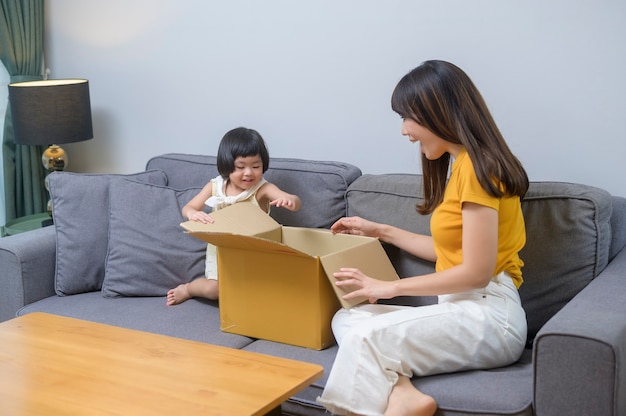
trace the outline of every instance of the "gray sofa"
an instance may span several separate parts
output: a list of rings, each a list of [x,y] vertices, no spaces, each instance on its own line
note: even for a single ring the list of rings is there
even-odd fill
[[[57,173],[50,176],[50,189],[55,211],[55,225],[0,239],[0,321],[35,311],[41,311],[321,364],[326,369],[323,377],[282,405],[283,415],[325,415],[314,399],[321,393],[336,352],[336,345],[320,351],[220,332],[218,302],[194,299],[173,307],[166,307],[164,297],[167,287],[202,274],[204,243],[182,233],[180,207],[217,172],[213,156],[166,154],[149,159],[145,171],[134,175],[100,175]],[[519,361],[505,368],[432,376],[414,380],[420,389],[438,399],[438,415],[626,415],[626,210],[626,199],[586,185],[549,182],[533,182],[523,203],[528,241],[522,253],[525,282],[520,291],[529,324],[528,347]],[[271,213],[280,224],[327,229],[340,216],[357,215],[427,234],[429,218],[416,215],[414,206],[421,193],[420,176],[407,174],[363,175],[357,167],[343,163],[273,158],[266,178],[302,198],[303,210],[295,213],[275,208]],[[384,247],[401,277],[431,272],[433,265],[416,259],[388,244]],[[433,297],[396,299],[392,301],[418,305],[432,303]]]

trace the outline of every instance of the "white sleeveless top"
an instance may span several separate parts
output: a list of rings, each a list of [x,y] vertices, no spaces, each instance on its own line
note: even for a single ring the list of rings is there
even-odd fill
[[[205,205],[211,207],[213,211],[216,211],[227,206],[240,202],[250,200],[254,205],[260,206],[256,198],[256,193],[267,181],[263,178],[253,187],[240,193],[240,194],[233,196],[229,196],[225,195],[225,191],[228,181],[221,176],[219,176],[211,180],[213,185],[212,192],[212,196],[205,201]]]

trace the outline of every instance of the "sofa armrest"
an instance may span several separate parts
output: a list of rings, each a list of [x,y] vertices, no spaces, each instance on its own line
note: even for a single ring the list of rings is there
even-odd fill
[[[54,284],[56,253],[56,237],[54,227],[50,226],[8,237],[0,238],[0,265],[2,269],[0,273],[0,322],[15,317],[17,310],[26,305],[41,299],[54,295]]]
[[[626,415],[626,249],[623,249],[595,279],[546,323],[539,332],[535,340],[533,354],[534,378],[534,408],[537,416],[552,415],[594,414],[601,415]]]

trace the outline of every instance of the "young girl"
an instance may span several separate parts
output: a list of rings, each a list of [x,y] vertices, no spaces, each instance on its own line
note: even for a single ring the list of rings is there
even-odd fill
[[[392,109],[402,117],[402,133],[413,143],[420,142],[425,200],[417,209],[420,214],[432,213],[430,236],[416,234],[390,226],[355,217],[339,219],[332,227],[333,232],[377,237],[416,256],[436,262],[436,271],[431,274],[406,278],[393,282],[376,280],[353,268],[343,268],[335,274],[337,286],[354,285],[358,288],[346,295],[347,299],[363,295],[369,298],[370,304],[339,310],[333,320],[333,328],[339,347],[335,362],[324,391],[318,401],[333,413],[341,415],[433,415],[437,408],[436,400],[413,387],[410,378],[449,372],[505,366],[519,359],[526,341],[526,321],[517,290],[522,282],[520,251],[525,243],[525,229],[520,200],[528,189],[527,174],[516,157],[511,153],[478,91],[466,74],[456,66],[443,61],[427,61],[402,78],[392,94]],[[404,296],[438,295],[438,304],[420,307],[377,305],[376,300]]]
[[[269,168],[269,154],[264,141],[257,131],[241,127],[227,132],[220,142],[217,158],[217,167],[220,175],[209,182],[202,189],[182,210],[183,217],[189,220],[212,224],[213,220],[202,208],[206,205],[215,210],[243,201],[250,201],[269,213],[270,206],[281,207],[294,211],[300,210],[301,204],[300,197],[285,192],[263,178],[263,173]],[[215,246],[207,244],[205,278],[199,278],[170,290],[167,294],[167,306],[179,304],[192,297],[201,297],[211,299],[218,299],[217,267]]]

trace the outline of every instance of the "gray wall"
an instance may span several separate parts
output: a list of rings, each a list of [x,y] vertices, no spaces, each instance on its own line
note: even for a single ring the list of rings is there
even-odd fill
[[[47,65],[51,70],[51,78],[85,77],[90,81],[96,140],[67,146],[72,171],[127,173],[143,169],[149,157],[166,152],[214,154],[225,130],[242,125],[258,129],[268,142],[272,156],[348,161],[360,167],[365,173],[418,172],[418,148],[400,134],[400,118],[390,110],[390,93],[401,76],[426,59],[446,59],[459,65],[470,75],[482,92],[510,146],[526,166],[531,180],[552,180],[587,183],[626,197],[625,140],[622,127],[626,112],[626,47],[626,2],[619,0],[440,0],[321,0],[315,1],[259,0],[49,0],[46,4]]]

